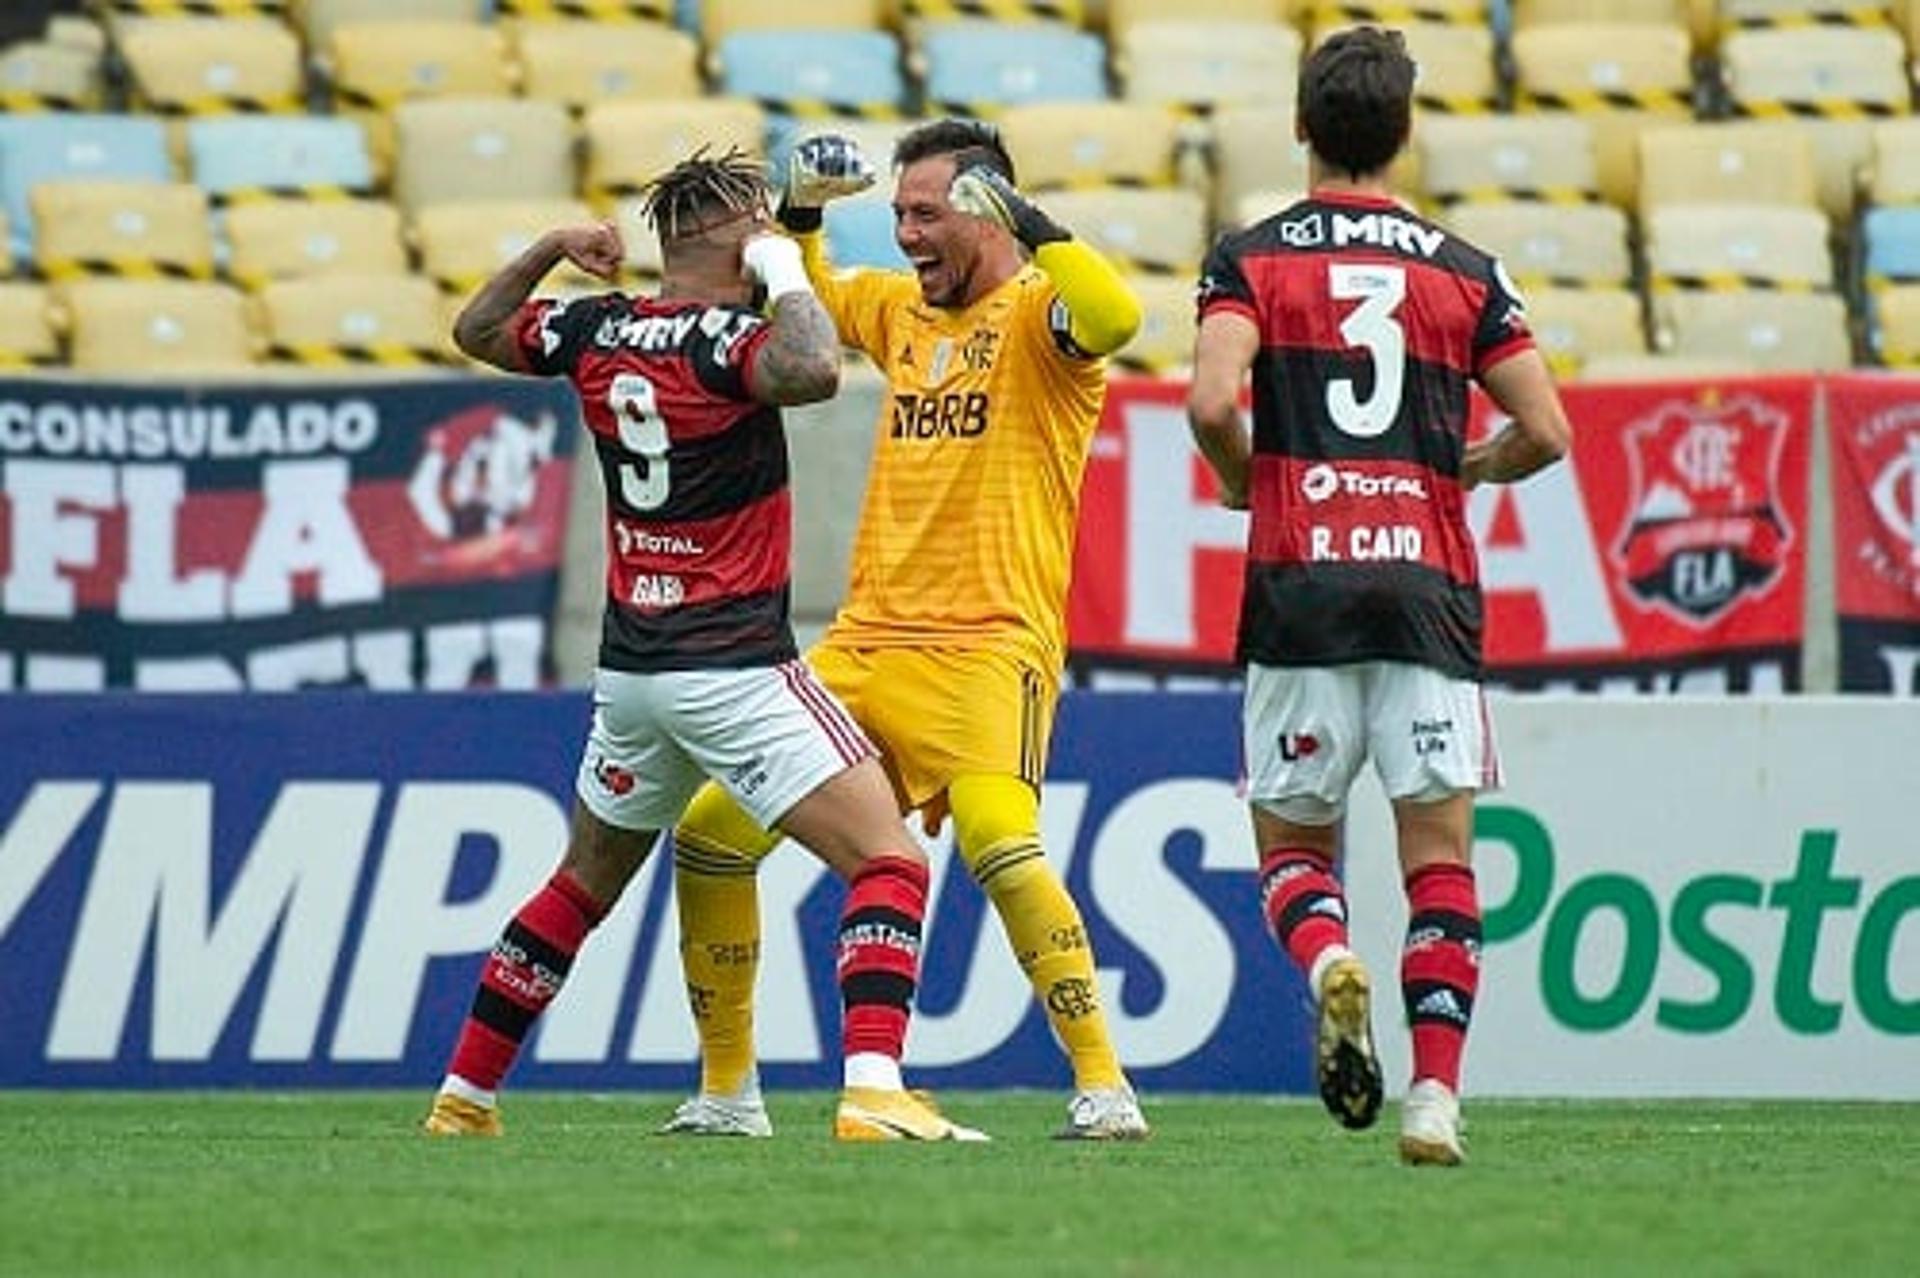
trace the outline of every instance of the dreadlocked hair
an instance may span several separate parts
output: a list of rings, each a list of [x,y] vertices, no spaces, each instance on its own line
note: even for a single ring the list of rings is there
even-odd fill
[[[759,163],[737,146],[715,157],[704,145],[691,156],[646,184],[642,190],[644,214],[663,243],[701,234],[714,225],[769,202],[769,183]],[[725,215],[717,220],[710,218],[715,212]]]

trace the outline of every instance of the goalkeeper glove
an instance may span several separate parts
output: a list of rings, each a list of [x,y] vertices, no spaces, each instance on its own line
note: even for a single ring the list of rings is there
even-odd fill
[[[955,176],[949,191],[949,201],[960,212],[994,222],[1006,229],[1031,252],[1044,244],[1072,239],[1071,234],[1018,192],[1016,188],[997,172],[987,166],[976,164]]]
[[[777,216],[782,226],[793,232],[817,231],[823,222],[823,206],[830,200],[862,191],[876,182],[874,169],[855,141],[838,135],[826,134],[807,138],[796,146],[788,158],[785,191]]]

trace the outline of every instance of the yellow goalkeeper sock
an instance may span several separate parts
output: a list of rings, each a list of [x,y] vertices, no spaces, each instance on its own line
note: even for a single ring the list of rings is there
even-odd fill
[[[1070,1059],[1077,1089],[1113,1088],[1124,1082],[1100,999],[1093,955],[1078,908],[1048,861],[1038,838],[1038,799],[1032,788],[1014,776],[972,776],[956,779],[948,789],[961,854],[997,911],[1012,948]]]
[[[718,787],[709,783],[696,795],[675,831],[675,883],[681,930],[681,955],[688,996],[700,1040],[703,1093],[731,1095],[737,1093],[754,1071],[753,998],[760,948],[757,877],[758,861],[777,844],[780,836],[763,831]]]

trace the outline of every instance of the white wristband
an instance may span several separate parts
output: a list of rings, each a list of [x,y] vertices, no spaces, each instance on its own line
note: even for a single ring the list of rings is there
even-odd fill
[[[766,287],[769,304],[788,293],[813,291],[806,274],[800,249],[796,242],[784,236],[770,234],[752,239],[743,249],[743,262],[749,272]]]

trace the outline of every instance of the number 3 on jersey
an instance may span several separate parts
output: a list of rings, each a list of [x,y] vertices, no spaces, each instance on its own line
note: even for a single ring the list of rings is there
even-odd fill
[[[628,507],[638,511],[653,510],[666,502],[670,488],[668,455],[669,439],[666,423],[657,410],[656,390],[652,381],[642,374],[622,373],[613,378],[607,393],[609,406],[617,423],[620,442],[627,451],[638,456],[644,465],[623,464],[619,470],[621,497]]]
[[[1378,437],[1390,429],[1397,417],[1403,395],[1406,354],[1405,333],[1395,314],[1406,293],[1406,272],[1399,266],[1353,263],[1333,263],[1328,266],[1330,296],[1335,299],[1360,301],[1341,323],[1340,333],[1350,346],[1366,348],[1374,370],[1372,394],[1363,401],[1357,397],[1353,378],[1337,378],[1330,381],[1326,391],[1326,407],[1335,425],[1346,434],[1362,438]]]

